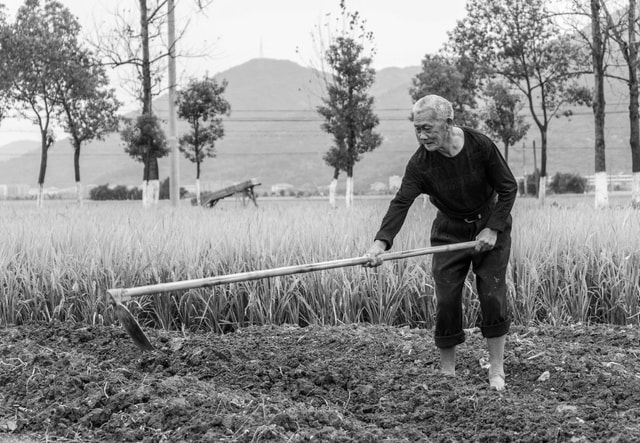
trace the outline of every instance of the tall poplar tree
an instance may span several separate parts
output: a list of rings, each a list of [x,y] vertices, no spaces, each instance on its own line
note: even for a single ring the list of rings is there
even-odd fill
[[[342,16],[348,24],[347,28],[330,43],[323,55],[330,69],[330,78],[326,85],[326,94],[322,99],[323,105],[317,107],[317,112],[325,119],[321,129],[333,136],[334,144],[323,159],[333,168],[334,176],[333,187],[337,178],[337,173],[341,168],[347,175],[347,182],[345,200],[347,208],[353,204],[354,183],[353,183],[354,167],[364,153],[372,151],[381,144],[382,138],[374,129],[379,124],[379,120],[373,109],[375,100],[368,92],[375,80],[375,70],[371,67],[372,57],[365,54],[365,47],[357,39],[357,34],[361,35],[363,39],[369,42],[373,42],[373,34],[367,31],[357,12],[353,13],[347,12],[344,0],[340,4]]]

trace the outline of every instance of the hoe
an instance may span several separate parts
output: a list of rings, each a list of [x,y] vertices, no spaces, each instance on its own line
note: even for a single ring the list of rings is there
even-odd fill
[[[141,350],[153,350],[152,345],[136,320],[123,303],[130,300],[134,297],[145,295],[207,287],[280,276],[346,267],[366,264],[370,259],[365,256],[306,264],[305,264],[212,277],[180,281],[128,288],[111,289],[107,290],[107,300],[114,305],[116,316],[127,333]],[[459,243],[380,254],[379,257],[384,261],[401,259],[424,255],[475,248],[477,241]]]

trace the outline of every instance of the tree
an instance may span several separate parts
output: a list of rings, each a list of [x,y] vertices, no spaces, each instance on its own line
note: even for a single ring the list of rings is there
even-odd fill
[[[129,5],[125,11],[119,11],[114,13],[115,24],[113,29],[108,29],[108,35],[94,37],[100,44],[93,43],[102,61],[109,66],[128,71],[122,75],[121,86],[132,96],[141,103],[141,113],[150,113],[152,109],[152,98],[160,94],[169,51],[162,40],[163,33],[162,29],[166,25],[167,15],[164,9],[167,0],[137,0],[138,15],[134,17],[129,11]]]
[[[595,207],[608,207],[607,181],[605,151],[605,102],[604,85],[605,67],[604,62],[607,40],[603,38],[603,27],[606,28],[606,21],[602,24],[601,4],[600,0],[590,0],[591,34],[591,45],[592,63],[594,75],[594,91],[592,104],[594,116],[595,146],[595,176],[596,178]]]
[[[530,113],[539,131],[541,139],[541,157],[539,199],[544,203],[548,141],[547,135],[550,122],[555,116],[570,115],[569,105],[590,105],[591,91],[577,82],[578,76],[584,72],[579,69],[587,65],[588,55],[570,36],[564,35],[548,10],[544,0],[496,0],[488,3],[483,0],[469,0],[467,4],[467,16],[459,22],[450,35],[450,44],[455,52],[477,62],[484,78],[501,77],[523,93],[527,99]]]
[[[348,13],[344,1],[340,3],[343,18],[349,26],[332,41],[323,55],[332,73],[326,85],[326,94],[322,99],[323,105],[317,107],[317,112],[325,119],[320,128],[333,136],[334,145],[324,159],[334,170],[333,187],[340,169],[347,173],[346,207],[350,207],[353,202],[353,173],[354,167],[364,153],[371,151],[380,145],[382,140],[380,135],[373,130],[380,122],[373,110],[374,98],[367,94],[375,79],[375,70],[371,68],[372,58],[364,54],[365,50],[364,45],[355,40],[358,32],[365,41],[372,42],[373,34],[367,31],[357,12]]]
[[[78,203],[82,202],[82,189],[80,177],[80,155],[82,144],[95,139],[102,140],[107,133],[117,130],[119,119],[117,115],[120,103],[115,97],[115,90],[107,88],[109,82],[104,68],[90,51],[80,49],[66,56],[71,67],[69,76],[58,79],[56,86],[57,90],[59,107],[59,117],[63,124],[65,132],[69,134],[74,151],[74,170]]]
[[[42,205],[48,153],[55,140],[52,128],[58,105],[58,94],[57,85],[66,78],[73,75],[74,66],[68,63],[66,56],[78,49],[77,37],[81,27],[67,8],[57,1],[45,0],[44,5],[38,0],[26,0],[25,4],[19,8],[14,23],[4,27],[0,39],[0,76],[10,84],[6,90],[11,100],[18,106],[17,110],[23,117],[30,118],[38,125],[41,138],[41,156],[38,180],[39,188],[37,202]]]
[[[504,150],[504,157],[508,162],[509,154],[509,147],[512,146],[526,135],[529,128],[530,124],[524,122],[524,118],[520,113],[524,105],[519,94],[515,94],[510,91],[508,86],[499,82],[489,82],[485,88],[484,93],[488,99],[486,109],[483,118],[487,134],[503,142]]]
[[[142,102],[141,114],[153,114],[152,105],[152,97],[159,94],[167,67],[166,58],[176,56],[174,45],[185,31],[181,31],[179,38],[172,38],[168,48],[163,39],[163,31],[172,13],[169,8],[173,3],[166,0],[138,0],[139,19],[137,24],[130,22],[130,17],[125,13],[115,15],[118,23],[107,38],[97,38],[101,43],[97,46],[102,56],[111,66],[133,68],[135,74],[125,82],[131,94]],[[160,185],[159,181],[158,152],[145,156],[143,178],[143,205],[158,202]],[[213,0],[193,0],[200,12],[211,4]],[[170,85],[170,94],[175,85]],[[136,131],[133,127],[129,131]]]
[[[158,118],[152,114],[146,113],[138,116],[135,120],[128,123],[121,133],[121,137],[125,144],[125,151],[136,160],[141,162],[145,165],[143,173],[143,179],[147,184],[151,176],[158,177],[157,164],[157,159],[168,155],[168,150],[165,133],[161,127]],[[159,182],[157,197],[159,200]],[[144,188],[143,189],[143,201],[145,197]],[[155,170],[149,170],[155,167]]]
[[[142,85],[142,116],[145,123],[142,127],[151,129],[151,120],[158,124],[152,113],[152,88],[151,65],[149,42],[149,16],[155,16],[160,10],[159,5],[150,15],[147,6],[147,0],[139,0],[142,58],[140,66]],[[159,197],[159,175],[158,158],[167,155],[170,151],[162,149],[158,149],[151,144],[145,144],[146,148],[151,151],[144,154],[143,187],[143,205],[145,206],[151,203],[157,204]]]
[[[336,207],[336,189],[340,171],[346,171],[348,167],[348,164],[346,152],[347,150],[343,140],[337,140],[334,138],[335,143],[323,157],[324,162],[333,168],[333,175],[329,191],[329,202],[331,207]]]
[[[221,115],[230,115],[230,104],[224,99],[223,95],[227,86],[227,81],[223,80],[220,84],[213,78],[206,77],[202,80],[191,80],[186,88],[178,93],[177,101],[178,117],[188,122],[191,128],[191,132],[183,135],[179,141],[179,148],[185,157],[196,164],[196,201],[200,206],[200,183],[201,163],[207,157],[215,157],[215,141],[224,137],[224,128]]]
[[[412,87],[408,90],[413,102],[428,94],[435,94],[446,98],[453,104],[455,120],[459,125],[477,126],[477,118],[473,110],[477,107],[476,94],[478,88],[475,65],[463,57],[455,59],[441,54],[434,55],[426,54],[422,61],[422,70],[412,80]]]
[[[123,82],[124,87],[141,102],[141,112],[147,124],[158,119],[153,117],[152,101],[154,96],[159,94],[166,66],[165,60],[169,52],[161,41],[162,29],[166,24],[167,15],[164,9],[167,0],[137,0],[139,12],[137,24],[130,22],[127,14],[118,14],[116,18],[118,22],[108,38],[100,38],[101,44],[96,46],[100,55],[108,65],[115,67],[126,67],[133,68],[135,74]],[[131,149],[135,152],[132,156],[143,163],[142,205],[158,204],[160,188],[158,158],[168,155],[169,151],[165,149],[160,149],[141,155],[137,151],[140,147],[132,148],[129,140],[123,138],[127,149]],[[126,134],[132,134],[139,131],[137,120],[127,120]],[[153,149],[151,145],[141,145]]]
[[[591,26],[586,26],[584,20],[578,20],[572,26],[574,34],[579,36],[589,50],[591,57],[591,68],[594,80],[592,109],[594,118],[595,162],[595,207],[608,207],[608,191],[605,150],[605,106],[604,81],[607,75],[607,58],[609,42],[606,8],[601,0],[589,0],[587,8],[583,0],[574,0],[570,12],[566,14],[571,17],[587,18]]]
[[[629,91],[629,109],[630,143],[633,179],[632,192],[632,205],[636,208],[640,207],[640,132],[639,91],[640,83],[638,79],[638,66],[640,62],[638,54],[638,44],[637,37],[638,29],[636,12],[637,0],[628,0],[628,7],[623,9],[621,14],[615,16],[608,10],[605,1],[600,4],[607,18],[606,35],[618,45],[627,68],[627,77],[622,79],[627,83]]]
[[[11,103],[11,98],[10,94],[11,82],[8,77],[4,75],[0,75],[0,122],[3,120]],[[6,16],[4,12],[5,5],[0,4],[0,50],[1,52],[4,39],[3,36],[5,32],[8,32]],[[0,62],[1,73],[6,73],[7,71],[6,67],[1,65],[7,60],[5,59]]]

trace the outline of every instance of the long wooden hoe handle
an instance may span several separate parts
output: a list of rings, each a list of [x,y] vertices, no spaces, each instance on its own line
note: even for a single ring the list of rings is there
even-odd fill
[[[212,277],[156,284],[130,288],[109,289],[108,292],[112,300],[119,303],[130,300],[134,297],[143,295],[184,290],[241,282],[300,273],[305,273],[336,268],[362,265],[368,262],[369,258],[365,256],[351,258],[282,267],[265,270],[252,271]],[[379,257],[384,261],[401,259],[424,255],[474,248],[478,242],[470,241],[460,243],[409,250],[380,254]]]

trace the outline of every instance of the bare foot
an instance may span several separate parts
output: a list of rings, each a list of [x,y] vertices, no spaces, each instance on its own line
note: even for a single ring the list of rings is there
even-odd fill
[[[441,371],[440,371],[443,375],[451,377],[455,377],[455,368],[441,368]]]
[[[505,380],[505,376],[503,372],[502,373],[498,373],[492,374],[490,370],[489,376],[489,380],[490,388],[494,389],[497,391],[503,391],[505,388],[506,383]]]
[[[441,373],[447,376],[455,376],[455,347],[449,348],[440,348],[441,364]]]
[[[503,335],[499,337],[486,338],[489,352],[489,383],[491,388],[500,391],[505,390],[505,375],[503,366],[504,358],[504,350],[506,335]]]

